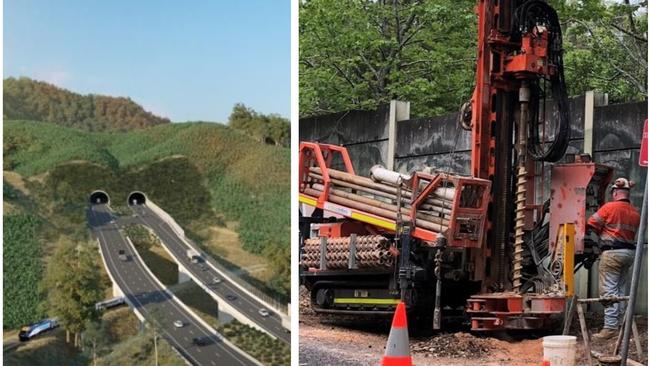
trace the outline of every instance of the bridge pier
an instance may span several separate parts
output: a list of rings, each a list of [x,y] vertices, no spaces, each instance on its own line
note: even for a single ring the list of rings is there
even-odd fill
[[[227,324],[231,322],[235,318],[228,312],[224,311],[217,301],[217,310],[218,314],[217,314],[220,324]]]
[[[112,282],[112,289],[113,297],[120,297],[124,296],[124,294],[120,288],[115,282]]]
[[[191,278],[187,272],[182,266],[178,265],[177,264],[178,272],[178,284],[187,282],[191,280]]]

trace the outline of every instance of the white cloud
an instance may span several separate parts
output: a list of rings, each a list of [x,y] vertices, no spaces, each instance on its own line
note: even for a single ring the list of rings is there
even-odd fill
[[[71,79],[71,75],[69,72],[61,70],[57,70],[55,71],[49,71],[44,73],[40,76],[36,78],[58,86],[64,86]]]

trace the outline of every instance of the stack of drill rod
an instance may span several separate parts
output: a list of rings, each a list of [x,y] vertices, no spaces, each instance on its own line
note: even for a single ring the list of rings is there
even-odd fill
[[[355,242],[355,259],[356,268],[366,268],[389,267],[393,265],[394,258],[389,249],[390,244],[389,240],[382,236],[378,235],[370,235],[366,236],[357,236]],[[342,237],[338,238],[327,238],[326,251],[326,265],[327,269],[347,269],[350,262],[350,237]],[[305,240],[301,260],[301,265],[305,268],[319,268],[321,256],[321,238],[313,238]]]
[[[398,216],[397,195],[399,189],[401,189],[400,194],[401,206],[399,212],[403,221],[411,221],[410,213],[412,194],[409,186],[400,188],[394,185],[373,181],[372,179],[332,169],[328,169],[331,184],[330,187],[328,201],[396,221]],[[454,186],[446,186],[437,188],[420,204],[416,213],[415,225],[421,228],[445,234],[448,228],[455,191]],[[303,188],[305,194],[318,197],[324,190],[322,173],[320,167],[311,167],[309,175],[312,182]]]

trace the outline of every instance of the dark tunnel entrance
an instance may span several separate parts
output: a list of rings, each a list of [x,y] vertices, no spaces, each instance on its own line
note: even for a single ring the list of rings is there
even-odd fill
[[[144,193],[137,191],[129,194],[128,199],[127,201],[128,205],[142,205],[146,203],[146,197]]]
[[[89,200],[90,204],[108,204],[110,200],[108,195],[106,192],[99,190],[92,192],[89,198]]]

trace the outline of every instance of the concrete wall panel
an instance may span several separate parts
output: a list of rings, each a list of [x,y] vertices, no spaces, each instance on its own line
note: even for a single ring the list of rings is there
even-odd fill
[[[397,127],[397,134],[396,157],[406,157],[416,155],[425,155],[443,153],[452,151],[471,150],[470,144],[471,132],[458,128],[456,121],[456,113],[443,116],[430,118],[422,118],[398,122]]]
[[[647,102],[638,102],[605,106],[595,108],[594,123],[594,151],[621,149],[636,149],[640,147],[644,121],[647,117]]]
[[[315,141],[341,145],[380,140],[388,138],[389,106],[385,105],[380,107],[377,111],[350,111],[306,118],[299,120],[299,135],[300,141]]]

